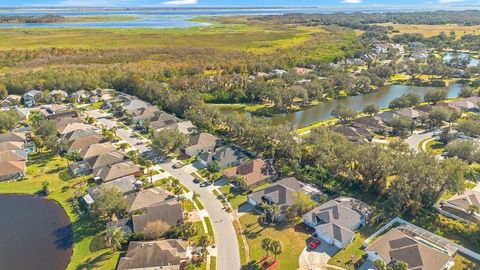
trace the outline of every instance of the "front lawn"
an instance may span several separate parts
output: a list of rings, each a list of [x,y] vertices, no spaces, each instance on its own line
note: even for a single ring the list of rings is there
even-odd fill
[[[445,146],[447,146],[443,143],[435,140],[431,140],[427,142],[426,143],[425,147],[427,151],[427,152],[432,154],[434,155],[438,155],[442,154],[445,150]]]
[[[235,189],[234,187],[229,184],[228,184],[219,188],[219,189],[224,195],[230,203],[232,206],[233,210],[238,210],[239,206],[247,202],[247,193],[238,193]],[[265,183],[257,187],[252,190],[254,192],[263,189],[269,185],[271,183]]]
[[[450,270],[475,270],[480,269],[480,262],[476,261],[473,261],[472,259],[456,254],[454,258],[454,264]]]
[[[66,167],[67,165],[67,160],[58,156],[54,157],[47,153],[34,153],[29,155],[29,160],[27,170],[27,179],[22,181],[0,182],[0,193],[17,193],[34,194],[40,191],[43,180],[49,183],[50,194],[48,198],[55,200],[64,208],[71,221],[74,235],[74,244],[73,255],[70,263],[67,269],[114,269],[118,260],[120,253],[112,253],[110,249],[105,249],[101,245],[97,245],[98,239],[102,239],[101,235],[104,228],[104,224],[99,224],[91,217],[80,210],[76,196],[83,195],[88,187],[87,182],[88,177],[84,177],[69,179]],[[98,251],[98,246],[102,247]]]
[[[240,217],[240,221],[244,229],[244,232],[249,246],[250,256],[252,263],[258,262],[266,255],[265,251],[261,248],[261,242],[266,237],[281,241],[283,245],[283,251],[277,258],[279,264],[277,270],[285,269],[286,270],[297,269],[299,266],[299,257],[306,245],[306,241],[310,236],[310,234],[305,232],[305,228],[303,224],[299,222],[295,223],[288,223],[286,222],[276,226],[263,226],[258,223],[259,215],[252,213],[247,213]]]

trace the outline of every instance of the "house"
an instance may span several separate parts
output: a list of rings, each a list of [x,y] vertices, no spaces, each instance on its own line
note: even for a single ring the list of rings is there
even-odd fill
[[[393,112],[398,116],[400,116],[409,118],[415,121],[420,117],[422,116],[426,116],[428,114],[422,111],[410,108],[403,108],[395,111]]]
[[[166,202],[149,207],[145,209],[144,213],[132,216],[133,232],[136,233],[143,233],[147,232],[148,226],[149,223],[158,222],[167,223],[170,227],[174,226],[178,226],[183,224],[183,210],[181,205],[178,201],[174,200],[170,200]]]
[[[180,121],[178,118],[170,114],[165,113],[161,113],[156,115],[151,119],[150,126],[152,129],[158,131],[169,126],[179,123]]]
[[[25,145],[25,143],[23,142],[9,141],[5,141],[7,142],[0,142],[0,152],[9,151],[23,150]]]
[[[17,179],[22,178],[25,176],[26,166],[26,162],[24,161],[8,161],[4,162],[0,162],[0,181],[3,181]]]
[[[306,68],[296,67],[295,69],[294,67],[294,72],[299,75],[306,75],[311,73],[315,71],[312,69]]]
[[[116,151],[115,147],[109,144],[94,144],[90,146],[81,150],[80,153],[81,158],[84,160],[97,156],[101,154]]]
[[[138,188],[142,187],[137,182],[134,176],[130,175],[130,176],[123,177],[94,187],[89,188],[86,195],[83,196],[83,201],[88,206],[96,201],[102,189],[106,189],[115,188],[120,192],[125,195],[135,192]]]
[[[105,166],[99,169],[95,175],[95,178],[100,180],[104,182],[108,182],[126,176],[133,175],[136,177],[140,176],[143,172],[142,169],[131,161],[125,161],[123,162]]]
[[[6,150],[8,151],[4,151],[0,152],[0,162],[17,161],[26,161],[27,159],[27,152],[24,150]]]
[[[122,270],[156,269],[171,270],[178,270],[183,269],[187,260],[187,241],[176,239],[164,240],[145,242],[131,241],[125,256],[120,258],[116,270]]]
[[[367,116],[363,117],[357,118],[356,119],[352,121],[352,126],[356,128],[366,129],[367,130],[373,133],[377,133],[382,132],[388,129],[388,128],[385,124],[381,119],[374,117]]]
[[[378,259],[382,260],[388,265],[397,261],[402,261],[408,264],[408,269],[415,270],[442,270],[447,269],[451,266],[452,256],[444,252],[441,247],[435,244],[431,243],[425,239],[411,236],[407,233],[397,228],[393,228],[379,238],[365,249],[369,261],[373,262]]]
[[[309,195],[312,200],[317,201],[320,199],[321,192],[316,187],[300,182],[294,177],[289,177],[280,180],[271,184],[265,188],[252,193],[248,195],[248,201],[251,205],[256,206],[265,203],[272,205],[276,205],[280,206],[281,214],[275,218],[278,220],[283,220],[285,217],[286,209],[294,203],[295,193],[300,192]]]
[[[28,108],[24,108],[16,107],[15,110],[16,112],[19,116],[21,120],[26,120],[29,116],[30,114],[30,110]]]
[[[380,113],[375,116],[375,117],[379,119],[384,123],[388,125],[392,122],[395,117],[397,117],[399,116],[392,111],[386,111],[381,113]]]
[[[62,90],[53,90],[48,93],[48,99],[55,102],[61,102],[65,101],[68,96],[68,93]]]
[[[8,95],[5,99],[0,102],[0,107],[4,108],[7,107],[11,107],[20,104],[21,98],[21,96],[17,95]]]
[[[58,130],[63,128],[67,125],[73,123],[85,123],[84,121],[79,118],[75,117],[67,117],[65,118],[61,118],[53,120],[54,121],[58,132]],[[87,129],[92,129],[92,126],[89,128]],[[66,134],[70,132],[65,133]]]
[[[271,161],[267,161],[260,159],[256,159],[238,166],[226,169],[223,173],[223,177],[228,180],[232,179],[236,175],[240,175],[244,177],[246,182],[247,186],[252,187],[268,181],[273,180],[277,177],[276,171]]]
[[[99,133],[91,129],[81,129],[79,130],[75,130],[64,135],[64,137],[68,142],[73,141],[79,138],[86,136],[94,135],[98,135],[101,136]]]
[[[377,54],[384,54],[388,53],[389,49],[388,45],[383,43],[377,42],[371,45],[373,46],[372,50]]]
[[[69,152],[79,150],[86,148],[91,145],[101,143],[105,140],[103,138],[100,134],[96,134],[94,133],[92,134],[75,138],[68,141],[67,150]]]
[[[315,233],[318,238],[341,249],[345,248],[350,243],[354,240],[354,231],[366,224],[367,218],[371,211],[369,207],[364,203],[356,199],[343,197],[342,197],[329,201],[321,205],[306,213],[303,217],[303,222],[308,226],[315,229]]]
[[[284,74],[289,73],[285,70],[279,69],[275,69],[273,70],[268,74],[271,76],[273,76],[282,77]]]
[[[89,165],[94,174],[97,175],[99,170],[103,167],[107,166],[112,165],[126,161],[128,158],[122,152],[115,150],[115,151],[103,153],[97,155],[86,159],[85,160]]]
[[[342,135],[348,139],[350,141],[355,143],[362,144],[372,140],[373,135],[372,132],[366,129],[361,127],[347,126],[336,126],[332,128],[332,132],[333,131]]]
[[[455,215],[471,221],[480,221],[480,213],[476,213],[470,214],[468,208],[472,205],[480,207],[480,192],[470,189],[466,189],[464,193],[454,195],[454,196],[447,200],[442,202],[441,205],[443,210],[450,212]]]
[[[70,93],[70,97],[73,101],[78,102],[86,101],[90,97],[90,93],[88,91],[84,90],[79,90],[75,92],[71,94]]]
[[[63,135],[64,135],[73,131],[83,129],[90,129],[93,127],[89,124],[83,123],[68,123],[68,124],[58,127],[57,130],[58,134]]]
[[[201,163],[206,166],[211,163],[218,164],[219,168],[217,169],[222,169],[228,167],[237,166],[246,161],[247,157],[241,149],[234,149],[230,147],[221,147],[216,149],[212,152],[203,152],[198,154],[198,158]]]
[[[49,120],[56,120],[64,118],[74,118],[78,116],[77,112],[74,110],[65,110],[61,111],[58,111],[54,113],[48,115],[45,117]]]
[[[175,198],[171,194],[164,192],[160,187],[153,187],[155,188],[145,189],[132,194],[130,194],[125,197],[127,201],[128,207],[128,212],[132,212],[145,209],[159,204],[162,204]]]
[[[188,120],[189,121],[183,121],[175,123],[170,124],[165,127],[165,128],[170,129],[176,129],[181,133],[186,135],[190,135],[197,132],[197,127],[193,125],[193,123],[192,122]]]
[[[132,99],[134,100],[130,100],[124,103],[122,107],[123,107],[125,111],[129,114],[131,114],[135,112],[140,109],[149,107],[152,106],[148,103],[142,100],[138,99]]]
[[[142,123],[148,120],[150,121],[154,119],[156,116],[161,114],[162,113],[158,108],[157,106],[149,106],[130,111],[131,121],[136,124],[138,123]]]
[[[22,96],[23,100],[23,103],[28,107],[33,107],[35,104],[36,106],[36,97],[42,93],[41,91],[35,90],[30,90]]]
[[[26,143],[26,137],[24,133],[14,132],[6,132],[8,133],[0,134],[0,142],[21,142]]]
[[[216,148],[220,141],[217,137],[208,133],[201,133],[190,137],[189,142],[189,146],[184,149],[185,154],[189,156],[197,156],[199,153],[206,152],[210,151],[211,153]]]
[[[84,176],[88,175],[92,173],[92,170],[89,164],[85,161],[79,161],[75,163],[73,163],[68,165],[68,169],[70,174],[76,177],[80,176]]]

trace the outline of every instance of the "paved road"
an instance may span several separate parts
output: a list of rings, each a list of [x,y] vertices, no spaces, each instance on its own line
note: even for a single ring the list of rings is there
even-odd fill
[[[117,130],[117,134],[120,138],[128,143],[134,148],[138,150],[140,154],[151,150],[146,144],[147,140],[142,140],[132,137],[133,132],[130,128],[124,129],[120,127]],[[84,112],[92,117],[96,119],[98,123],[105,125],[108,128],[112,128],[118,125],[117,121],[113,119],[107,119],[109,114],[99,110],[92,110]],[[142,144],[137,144],[141,142]]]
[[[195,170],[191,164],[180,169],[173,169],[172,166],[174,161],[161,164],[162,168],[179,180],[192,191],[196,192],[200,195],[200,199],[205,208],[208,213],[213,224],[217,250],[217,270],[237,270],[241,269],[239,250],[237,239],[231,216],[223,210],[223,206],[209,190],[210,187],[202,187],[198,184],[193,183],[194,178],[189,174]]]
[[[406,139],[405,142],[409,144],[412,149],[417,152],[419,152],[419,143],[423,140],[430,138],[433,136],[433,132],[425,132],[421,133],[415,133],[411,136]]]

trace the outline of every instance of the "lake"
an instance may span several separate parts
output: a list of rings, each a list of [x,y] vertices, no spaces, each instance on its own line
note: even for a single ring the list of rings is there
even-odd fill
[[[28,195],[0,195],[0,269],[17,270],[43,269],[54,270],[62,270],[66,269],[70,260],[73,249],[73,234],[71,228],[69,219],[63,209],[57,202],[39,197]]]
[[[456,52],[448,52],[444,54],[443,60],[447,62],[451,60],[451,59],[455,57],[460,58],[470,58],[470,61],[468,65],[470,67],[477,67],[480,63],[480,59],[476,58],[473,58],[473,54],[468,53]]]
[[[390,102],[403,94],[410,93],[418,94],[423,97],[427,91],[435,87],[425,87],[402,85],[390,85],[382,88],[372,93],[363,95],[351,96],[320,103],[316,105],[306,109],[286,114],[278,114],[271,118],[273,125],[289,125],[295,128],[305,127],[314,123],[330,119],[332,110],[339,105],[343,105],[359,112],[363,110],[367,104],[375,104],[382,108],[387,108]],[[463,84],[453,84],[448,87],[448,98],[457,97],[459,92],[463,88]],[[226,108],[220,110],[226,114],[235,110]]]

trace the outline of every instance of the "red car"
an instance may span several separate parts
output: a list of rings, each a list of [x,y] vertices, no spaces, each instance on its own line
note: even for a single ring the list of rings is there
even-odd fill
[[[321,241],[317,239],[312,240],[309,244],[309,248],[313,250],[314,249],[315,249],[319,246],[321,245]]]

